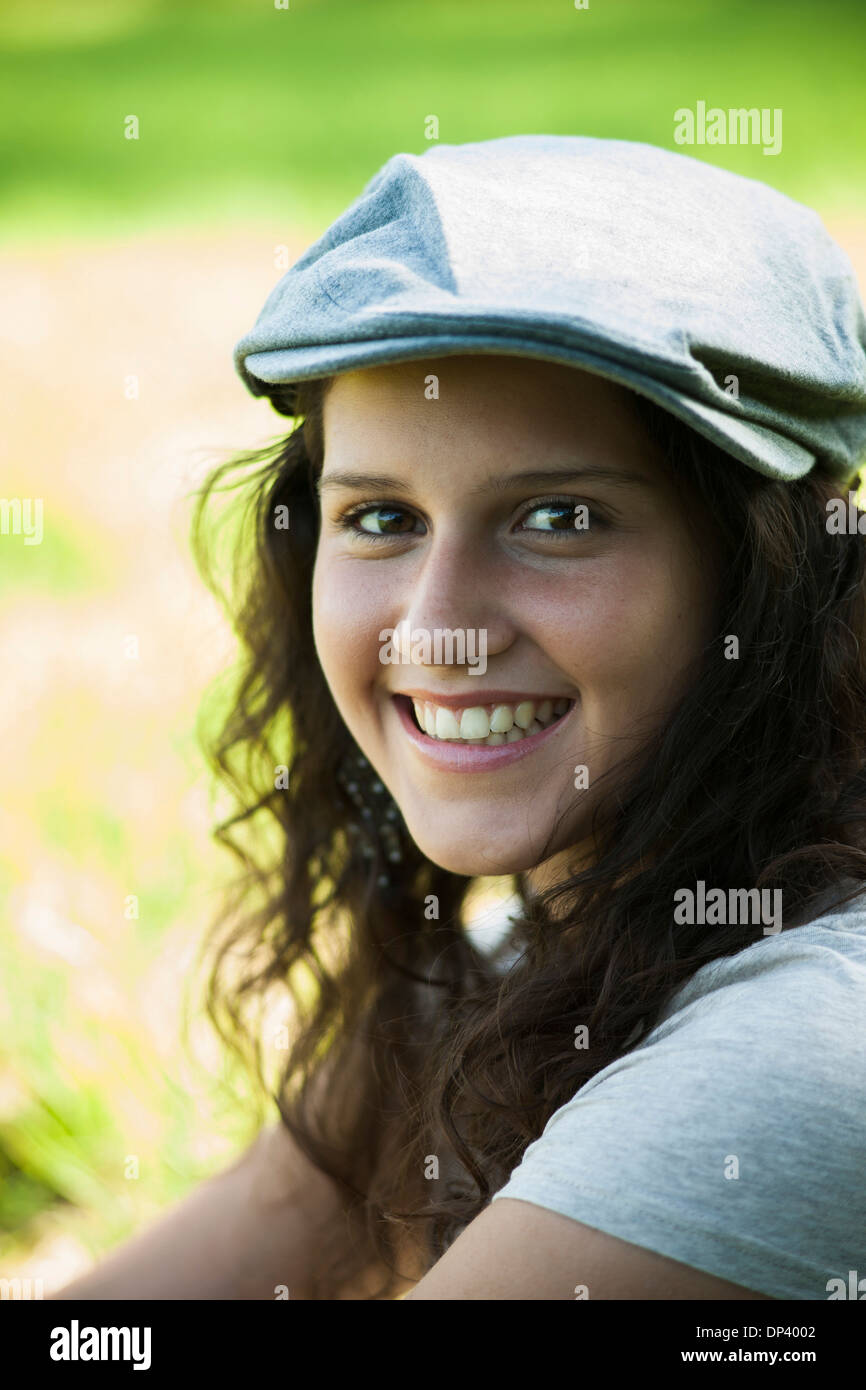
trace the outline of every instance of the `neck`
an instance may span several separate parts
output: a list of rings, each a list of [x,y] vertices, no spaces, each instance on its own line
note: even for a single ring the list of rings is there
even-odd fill
[[[590,837],[553,855],[520,875],[520,880],[528,899],[558,885],[573,875],[589,867],[595,854],[594,840]]]

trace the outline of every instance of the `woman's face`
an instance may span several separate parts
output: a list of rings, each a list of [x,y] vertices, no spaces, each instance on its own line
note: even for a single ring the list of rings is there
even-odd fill
[[[716,566],[710,520],[670,473],[620,387],[571,368],[514,357],[467,355],[361,370],[337,377],[325,399],[321,530],[313,586],[314,634],[322,668],[346,726],[395,799],[417,846],[437,865],[464,876],[510,874],[537,868],[587,839],[602,776],[644,741],[693,679],[695,661],[713,630]],[[430,732],[415,727],[413,699]]]

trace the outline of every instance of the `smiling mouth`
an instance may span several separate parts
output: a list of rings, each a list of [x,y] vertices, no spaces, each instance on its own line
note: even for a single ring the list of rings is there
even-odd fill
[[[525,741],[545,732],[568,717],[576,701],[565,697],[540,701],[526,700],[513,705],[497,704],[477,705],[461,710],[455,710],[400,695],[394,697],[418,732],[432,742],[445,742],[455,745],[496,747]]]

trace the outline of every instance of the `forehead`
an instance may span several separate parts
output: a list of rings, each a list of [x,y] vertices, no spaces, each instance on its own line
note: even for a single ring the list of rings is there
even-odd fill
[[[580,440],[600,446],[653,452],[629,391],[594,374],[541,360],[494,354],[467,354],[373,367],[339,375],[331,383],[322,402],[325,445],[330,451],[371,445],[379,448],[400,442],[401,448],[429,446],[436,438],[472,438],[476,447],[481,436],[495,449],[532,447],[541,442],[550,448],[569,448]]]

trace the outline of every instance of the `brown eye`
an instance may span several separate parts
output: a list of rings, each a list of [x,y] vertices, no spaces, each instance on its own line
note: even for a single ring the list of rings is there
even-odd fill
[[[392,536],[410,534],[415,522],[411,514],[403,508],[386,504],[365,504],[344,515],[340,521],[341,528],[370,539],[376,539]],[[371,526],[364,523],[371,520]]]

